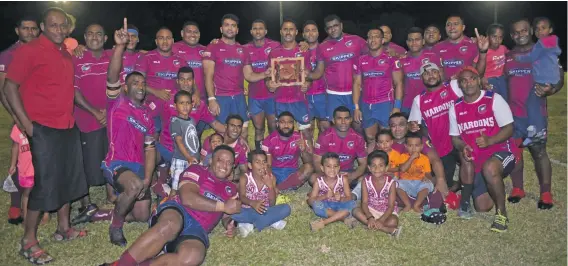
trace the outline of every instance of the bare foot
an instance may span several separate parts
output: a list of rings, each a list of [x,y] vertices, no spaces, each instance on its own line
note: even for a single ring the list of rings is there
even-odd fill
[[[354,217],[350,216],[352,217],[349,217],[345,219],[344,218],[344,222],[350,229],[354,229],[356,227],[357,221]]]
[[[322,220],[315,220],[317,221],[312,221],[310,224],[311,230],[315,232],[316,231],[323,229],[325,226],[325,225]]]
[[[418,206],[415,206],[411,209],[417,213],[422,213],[422,209]]]
[[[227,228],[225,234],[228,238],[233,238],[234,236],[235,223],[233,219],[227,226]]]
[[[402,210],[402,212],[409,212],[411,209],[411,207],[409,206],[405,206]]]

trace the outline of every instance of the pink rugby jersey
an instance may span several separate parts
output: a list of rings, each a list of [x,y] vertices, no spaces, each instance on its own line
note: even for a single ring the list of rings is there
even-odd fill
[[[389,56],[387,52],[384,50],[376,57],[374,57],[369,54],[361,55],[353,66],[355,74],[360,75],[362,79],[361,83],[362,95],[362,102],[368,104],[373,104],[387,102],[394,102],[393,72],[401,70],[400,63],[396,58]]]
[[[113,161],[123,161],[137,163],[144,165],[144,145],[145,141],[153,141],[153,135],[155,132],[154,122],[150,117],[147,108],[143,105],[138,107],[128,98],[124,96],[118,98],[109,115],[110,119],[107,122],[107,129],[109,136],[109,146],[107,155],[104,161],[108,164]]]
[[[508,105],[501,96],[491,91],[482,91],[479,99],[472,103],[465,102],[462,97],[457,100],[449,112],[450,120],[450,130],[449,132],[451,136],[460,136],[464,142],[473,149],[472,155],[476,172],[480,172],[485,162],[495,153],[504,151],[513,153],[513,147],[514,142],[510,139],[504,142],[495,144],[485,148],[479,148],[476,143],[476,139],[483,134],[489,137],[494,136],[499,132],[501,127],[513,123],[513,117]]]
[[[254,73],[264,73],[270,66],[270,62],[268,58],[271,50],[281,45],[277,42],[266,38],[265,37],[263,45],[259,47],[255,46],[254,42],[251,42],[245,45],[244,46],[248,53],[245,61],[244,65],[250,65]],[[261,81],[249,83],[248,88],[248,94],[249,98],[260,100],[268,99],[274,97],[273,93],[269,92],[265,84],[264,80]]]
[[[410,53],[405,57],[400,59],[401,66],[404,73],[404,94],[402,103],[402,107],[410,109],[412,107],[412,103],[415,97],[421,93],[425,88],[424,84],[421,78],[420,71],[420,67],[424,64],[430,62],[434,63],[440,67],[440,57],[436,54],[430,51],[422,50],[419,55],[413,57]]]
[[[96,58],[91,51],[85,51],[82,58],[73,57],[74,71],[74,86],[76,90],[80,91],[89,104],[98,110],[107,109],[107,97],[106,93],[107,85],[107,75],[110,58],[108,51],[103,51],[100,58]],[[74,108],[74,115],[77,126],[81,132],[86,133],[92,132],[104,128],[91,113],[75,105]]]
[[[0,73],[7,73],[9,65],[12,60],[12,57],[14,52],[17,48],[23,44],[19,41],[18,41],[5,50],[0,53]]]
[[[210,113],[207,106],[203,100],[201,100],[200,103],[199,107],[194,107],[190,113],[190,117],[196,121],[196,123],[199,123],[199,121],[202,121],[208,124],[213,123],[211,122],[215,121],[215,117]]]
[[[427,155],[430,150],[433,149],[437,151],[427,137],[423,137],[422,140],[423,145],[422,154]],[[395,150],[401,154],[406,153],[407,153],[407,148],[406,150],[405,142],[399,143],[395,140],[394,140],[391,149]],[[378,149],[378,143],[376,144],[377,148],[375,149]]]
[[[247,178],[246,191],[246,197],[250,200],[258,201],[262,201],[267,208],[270,205],[269,200],[269,188],[265,185],[259,188],[257,184],[252,175],[252,172],[251,172],[244,174]],[[242,207],[247,208],[251,208],[251,206],[242,203]]]
[[[233,96],[245,93],[243,92],[244,80],[243,67],[246,60],[247,54],[245,47],[237,43],[231,45],[227,44],[221,40],[214,44],[209,44],[206,49],[203,55],[203,60],[210,60],[215,62],[214,77],[215,96]]]
[[[341,197],[345,197],[344,186],[342,177],[338,175],[337,180],[334,186],[333,190],[331,190],[331,189],[325,181],[323,176],[318,177],[317,181],[319,186],[319,191],[318,196],[328,195],[327,194],[330,190],[335,194],[340,193]],[[333,198],[327,199],[324,201],[339,202],[335,198],[334,196]]]
[[[479,54],[477,44],[473,42],[470,38],[464,36],[462,40],[458,43],[453,43],[448,40],[445,40],[435,45],[433,51],[441,57],[442,62],[442,66],[444,70],[444,75],[446,80],[450,80],[452,76],[457,74],[463,67],[468,66],[473,66],[474,60]]]
[[[532,64],[529,62],[525,63],[515,60],[515,56],[520,55],[524,55],[529,53],[533,49],[523,52],[512,50],[506,56],[506,60],[504,69],[504,73],[507,77],[508,83],[508,91],[509,93],[508,98],[510,107],[512,112],[515,117],[528,117],[526,103],[528,98],[534,86],[534,82],[532,72]],[[544,117],[548,115],[546,105],[541,108],[541,113]]]
[[[143,54],[137,51],[130,51],[126,50],[123,54],[123,59],[122,63],[123,67],[123,73],[121,73],[121,77],[120,81],[124,84],[126,75],[127,75],[134,71],[135,67],[136,67],[136,63],[138,60],[142,55]],[[112,57],[112,50],[109,50],[109,57]]]
[[[299,160],[301,151],[300,149],[301,137],[299,132],[295,131],[292,135],[288,140],[282,140],[278,131],[274,131],[263,140],[261,144],[261,147],[266,153],[272,157],[272,167],[283,168],[299,168]]]
[[[235,155],[235,165],[247,164],[247,158],[249,150],[248,144],[243,139],[239,137],[235,142],[231,144],[226,144],[229,146],[234,149]],[[210,141],[211,136],[208,136],[203,142],[202,148],[200,153],[203,157],[204,158],[209,154],[213,152],[213,150],[211,150]],[[222,136],[226,139],[227,137],[226,135]]]
[[[389,175],[385,175],[385,182],[383,186],[380,191],[377,191],[373,183],[371,175],[367,175],[364,180],[368,193],[368,208],[375,210],[377,212],[383,213],[387,211],[389,203],[390,190],[391,186],[398,187],[398,183],[393,177]],[[398,207],[396,203],[394,207],[393,214],[398,213]]]
[[[354,162],[357,158],[362,159],[367,157],[366,148],[366,143],[363,137],[351,128],[350,127],[345,138],[340,137],[337,133],[337,131],[334,127],[330,127],[323,133],[319,134],[317,142],[314,145],[314,154],[321,156],[328,152],[332,152],[339,155],[340,163],[340,171],[349,172],[354,169]]]
[[[321,94],[326,92],[326,82],[324,78],[320,78],[320,79],[312,81],[312,84],[306,93],[308,95],[316,95]],[[310,70],[313,71],[316,69],[317,65],[317,46],[316,48],[310,49],[308,52],[310,66]]]
[[[304,93],[301,92],[301,86],[282,86],[277,89],[275,93],[275,102],[282,103],[292,103],[302,101],[306,100],[305,99]],[[279,46],[273,49],[270,53],[268,59],[269,63],[273,58],[294,57],[304,57],[304,69],[310,69],[311,67],[309,61],[309,57],[307,52],[301,52],[298,44],[292,49],[287,49],[282,46]]]
[[[438,90],[431,92],[426,90],[415,97],[408,121],[415,121],[419,124],[421,124],[423,120],[428,128],[429,137],[435,147],[440,157],[446,156],[448,154],[452,151],[453,147],[451,136],[448,135],[449,129],[449,121],[448,110],[458,98],[464,95],[457,85],[457,81],[453,87],[450,83],[446,83]]]
[[[159,142],[166,148],[170,151],[173,151],[173,142],[170,131],[171,118],[177,116],[177,112],[174,101],[174,96],[169,101],[165,101],[163,105],[160,114],[162,127],[160,134]],[[174,88],[171,92],[172,95],[175,95],[179,90]],[[197,120],[196,121],[197,124]]]
[[[188,66],[192,68],[194,72],[194,81],[202,99],[208,98],[207,97],[204,84],[204,74],[202,60],[203,55],[206,49],[206,47],[200,44],[198,44],[193,47],[190,46],[182,40],[174,43],[172,47],[173,53],[184,59]]]
[[[504,68],[506,55],[509,51],[506,46],[500,45],[497,50],[488,49],[486,57],[486,66],[484,76],[486,78],[490,78],[499,77],[503,75]],[[478,56],[473,60],[476,64],[478,61]]]
[[[342,37],[338,40],[330,38],[327,39],[317,47],[316,57],[318,62],[324,61],[325,67],[325,71],[324,76],[327,87],[327,94],[344,95],[352,95],[353,75],[352,68],[358,57],[362,54],[366,47],[366,41],[361,37],[344,33]]]
[[[219,179],[206,168],[202,166],[193,164],[188,167],[185,171],[180,174],[180,183],[187,181],[197,184],[199,187],[199,194],[211,200],[225,202],[230,199],[235,199],[237,196],[237,186],[230,181]],[[200,211],[192,209],[184,205],[186,212],[199,223],[204,230],[209,233],[213,230],[223,216],[223,212],[218,212]],[[174,196],[171,200],[183,205],[183,202],[179,194]]]
[[[391,42],[387,43],[385,46],[389,51],[391,50],[398,54],[399,55],[403,55],[407,53],[407,50],[401,46],[395,43]]]

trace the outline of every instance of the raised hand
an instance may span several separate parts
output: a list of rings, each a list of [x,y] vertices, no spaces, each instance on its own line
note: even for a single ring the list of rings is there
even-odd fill
[[[120,29],[115,31],[114,36],[114,40],[116,45],[126,45],[129,41],[129,37],[127,31],[127,18],[124,18],[123,23],[123,27]]]
[[[479,51],[487,51],[487,50],[489,47],[489,41],[487,37],[479,34],[478,30],[479,29],[475,28],[476,39]]]

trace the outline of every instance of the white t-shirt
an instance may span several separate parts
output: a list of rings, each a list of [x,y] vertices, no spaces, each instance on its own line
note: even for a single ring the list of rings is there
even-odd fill
[[[421,124],[422,120],[422,114],[420,110],[420,94],[414,98],[409,117],[408,121],[415,121],[419,124]],[[455,79],[450,81],[450,86],[452,90],[458,97],[462,97],[463,93],[461,89],[459,88],[458,81]]]

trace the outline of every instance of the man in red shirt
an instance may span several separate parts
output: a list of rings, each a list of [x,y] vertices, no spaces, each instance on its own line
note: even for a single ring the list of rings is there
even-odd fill
[[[13,59],[6,77],[4,89],[9,111],[20,129],[28,135],[30,143],[35,174],[35,184],[29,196],[28,208],[20,252],[26,259],[35,264],[45,264],[54,259],[40,247],[37,238],[37,229],[41,212],[58,210],[58,226],[53,236],[57,241],[74,239],[86,236],[87,231],[71,228],[69,220],[70,202],[87,194],[87,184],[82,162],[83,158],[79,134],[73,115],[74,103],[93,114],[100,123],[105,124],[105,114],[95,109],[87,103],[80,92],[74,89],[74,72],[71,57],[63,43],[68,31],[68,21],[66,12],[57,8],[49,8],[44,14],[40,26],[43,33],[38,38],[19,48],[14,52]]]

